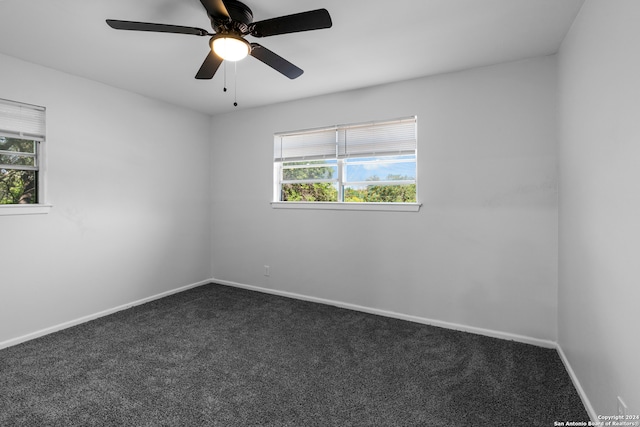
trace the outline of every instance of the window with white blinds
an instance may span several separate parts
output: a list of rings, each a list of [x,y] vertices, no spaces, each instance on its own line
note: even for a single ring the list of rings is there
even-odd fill
[[[45,107],[36,106],[7,100],[0,99],[0,135],[11,138],[38,140],[43,142],[45,135]]]
[[[387,155],[400,155],[415,154],[417,148],[416,129],[416,118],[412,118],[386,122],[346,126],[338,131],[338,156],[343,158],[352,157],[365,157]]]
[[[41,176],[42,152],[41,145],[45,139],[45,108],[8,100],[0,99],[0,206],[13,205],[31,205],[40,203],[42,189]]]
[[[416,203],[417,163],[417,118],[413,116],[399,119],[344,125],[339,125],[323,128],[279,133],[274,135],[274,201],[278,202],[401,203]]]
[[[334,126],[333,127],[275,134],[274,155],[275,161],[292,161],[311,160],[329,158],[339,158],[384,155],[415,154],[417,147],[416,117],[379,122]]]

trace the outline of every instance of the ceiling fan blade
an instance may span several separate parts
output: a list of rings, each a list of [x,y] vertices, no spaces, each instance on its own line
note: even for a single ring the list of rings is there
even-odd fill
[[[203,5],[207,12],[210,17],[218,18],[225,17],[229,18],[230,16],[224,3],[222,0],[200,0],[201,4]]]
[[[264,37],[282,34],[292,33],[313,30],[329,28],[332,26],[332,21],[328,11],[325,8],[316,10],[289,15],[257,22],[252,24],[250,28],[250,35],[257,37]]]
[[[197,79],[212,79],[220,65],[223,61],[223,59],[219,57],[212,51],[210,51],[200,68],[195,77]]]
[[[257,59],[289,78],[294,79],[303,74],[303,70],[294,65],[268,49],[256,43],[251,43],[252,49],[250,54]]]
[[[212,35],[204,29],[193,27],[189,27],[173,25],[141,22],[106,19],[106,23],[112,28],[122,30],[145,31],[184,34],[195,35],[201,36]]]

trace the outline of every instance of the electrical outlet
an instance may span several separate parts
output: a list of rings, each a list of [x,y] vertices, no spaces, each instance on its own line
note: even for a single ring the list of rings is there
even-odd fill
[[[264,268],[264,276],[269,277],[270,275],[270,267],[267,265],[265,265]]]
[[[620,396],[618,396],[617,399],[617,409],[618,415],[622,416],[626,416],[627,414],[627,409],[628,409],[626,405]]]

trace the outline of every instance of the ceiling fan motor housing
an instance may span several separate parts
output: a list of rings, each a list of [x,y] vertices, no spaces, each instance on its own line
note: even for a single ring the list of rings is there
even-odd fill
[[[216,33],[229,33],[246,34],[249,30],[249,26],[253,21],[253,14],[250,8],[241,2],[234,0],[225,0],[224,4],[230,16],[220,15],[215,16],[211,14],[210,18],[212,23],[212,26]]]

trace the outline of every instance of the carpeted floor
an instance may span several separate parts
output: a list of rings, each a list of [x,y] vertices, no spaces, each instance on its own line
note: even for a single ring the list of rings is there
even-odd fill
[[[588,417],[556,351],[518,343],[444,329],[218,285],[206,285],[0,351],[0,426],[487,426],[552,426],[555,421],[588,421]]]

